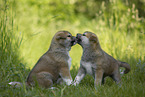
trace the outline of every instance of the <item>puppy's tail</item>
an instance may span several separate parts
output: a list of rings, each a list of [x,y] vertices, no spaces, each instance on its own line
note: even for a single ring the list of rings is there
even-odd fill
[[[24,86],[23,85],[22,83],[18,82],[9,82],[11,83],[7,83],[10,85],[17,88],[20,87]]]
[[[120,73],[122,74],[127,74],[130,70],[131,69],[129,64],[125,62],[120,62],[120,67],[124,67],[126,69],[122,72]]]

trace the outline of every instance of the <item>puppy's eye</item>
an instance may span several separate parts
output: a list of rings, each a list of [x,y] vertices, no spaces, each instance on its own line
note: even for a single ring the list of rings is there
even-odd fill
[[[71,35],[66,36],[69,37],[71,37]]]
[[[86,36],[84,32],[83,36]]]

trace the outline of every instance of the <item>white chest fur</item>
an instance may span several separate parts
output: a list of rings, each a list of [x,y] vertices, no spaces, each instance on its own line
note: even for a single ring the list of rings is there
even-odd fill
[[[69,59],[68,60],[68,66],[70,70],[71,64],[71,60],[72,60],[68,52]]]
[[[87,62],[81,61],[82,66],[84,67],[86,71],[89,75],[93,75],[93,71],[92,68],[93,70],[92,65],[90,62]]]
[[[81,37],[83,43],[86,44],[90,43],[89,42],[89,39],[87,37],[83,36],[82,35],[82,39]]]

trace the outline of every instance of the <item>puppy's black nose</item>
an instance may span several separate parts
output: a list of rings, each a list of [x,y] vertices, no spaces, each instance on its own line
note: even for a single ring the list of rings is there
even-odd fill
[[[72,41],[76,41],[76,37],[73,36],[72,39]]]
[[[77,39],[81,37],[81,34],[78,33],[76,37]]]
[[[75,45],[76,43],[76,37],[72,36],[71,46]]]

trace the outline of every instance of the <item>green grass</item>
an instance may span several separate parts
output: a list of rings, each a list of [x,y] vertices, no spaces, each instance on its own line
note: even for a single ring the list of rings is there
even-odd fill
[[[0,7],[0,72],[0,96],[3,97],[13,96],[16,97],[30,97],[34,96],[51,97],[57,96],[56,97],[64,96],[62,97],[89,97],[89,96],[93,97],[97,96],[98,97],[144,97],[145,93],[145,37],[144,18],[139,18],[135,7],[129,8],[128,6],[124,7],[123,3],[119,0],[115,3],[111,3],[110,15],[107,13],[105,8],[102,4],[96,18],[89,19],[83,14],[76,14],[73,10],[75,5],[70,2],[63,2],[57,7],[58,13],[54,11],[53,3],[51,9],[47,9],[47,5],[50,1],[45,0],[42,2],[36,2],[32,0],[20,0],[16,2],[15,0],[4,0],[0,2],[1,6]],[[122,86],[118,87],[110,78],[107,78],[106,83],[98,88],[97,92],[94,87],[94,80],[91,76],[87,75],[81,82],[78,86],[53,85],[59,89],[52,90],[36,87],[27,89],[24,87],[18,88],[14,88],[8,85],[9,82],[14,81],[18,81],[24,83],[31,69],[35,64],[41,55],[47,51],[51,42],[53,35],[60,30],[67,30],[71,32],[74,36],[78,33],[82,33],[87,30],[94,32],[98,36],[102,49],[111,55],[115,58],[122,61],[129,63],[131,67],[131,71],[127,74],[122,76]],[[82,48],[78,45],[73,46],[70,52],[70,55],[72,59],[71,74],[74,79],[78,71],[80,61],[82,52]],[[63,9],[65,5],[66,9]],[[56,0],[55,2],[60,3]]]

